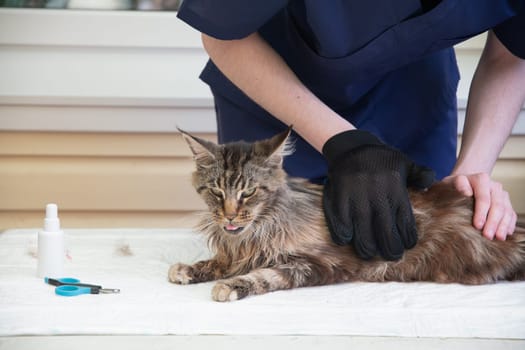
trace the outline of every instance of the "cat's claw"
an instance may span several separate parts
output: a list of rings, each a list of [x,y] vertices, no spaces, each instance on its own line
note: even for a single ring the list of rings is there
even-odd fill
[[[191,283],[192,279],[190,275],[191,266],[179,263],[178,263],[171,266],[168,272],[168,278],[170,282],[178,284],[187,284]]]
[[[217,283],[216,283],[212,290],[212,296],[213,300],[221,302],[232,301],[238,300],[239,298],[237,291],[224,282],[219,282]]]

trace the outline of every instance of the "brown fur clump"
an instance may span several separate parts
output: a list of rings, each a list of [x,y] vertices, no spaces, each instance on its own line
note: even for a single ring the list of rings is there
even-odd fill
[[[282,158],[289,153],[288,132],[254,143],[239,142],[220,146],[182,132],[193,153],[197,168],[193,175],[193,184],[209,208],[198,229],[207,235],[210,247],[215,254],[214,258],[191,265],[179,264],[172,265],[168,275],[170,282],[184,284],[218,280],[212,291],[213,300],[232,301],[248,296],[277,290],[354,281],[431,281],[445,283],[480,284],[505,279],[525,279],[525,230],[519,229],[505,241],[490,241],[472,226],[473,200],[461,195],[448,185],[439,182],[425,192],[411,192],[410,196],[417,225],[419,238],[416,246],[408,250],[399,261],[386,261],[379,259],[364,261],[356,256],[351,246],[339,246],[332,242],[322,211],[322,187],[301,179],[288,177],[282,168]]]

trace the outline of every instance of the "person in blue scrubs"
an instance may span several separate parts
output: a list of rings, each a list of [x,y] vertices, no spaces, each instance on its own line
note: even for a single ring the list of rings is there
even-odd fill
[[[449,183],[464,194],[475,198],[474,224],[489,239],[503,239],[515,229],[516,216],[508,195],[501,185],[490,178],[490,174],[525,99],[525,1],[385,0],[356,1],[276,0],[255,1],[233,0],[184,0],[177,16],[202,33],[203,45],[211,58],[200,76],[210,87],[214,97],[220,143],[243,139],[249,141],[270,137],[293,124],[296,152],[285,159],[284,168],[290,175],[303,177],[325,185],[323,198],[325,214],[332,238],[337,244],[353,244],[358,255],[366,259],[379,255],[394,261],[417,242],[417,234],[406,186],[423,189],[431,185],[435,178]],[[487,31],[487,41],[471,86],[461,148],[458,157],[456,151],[457,127],[456,92],[459,74],[452,45]]]

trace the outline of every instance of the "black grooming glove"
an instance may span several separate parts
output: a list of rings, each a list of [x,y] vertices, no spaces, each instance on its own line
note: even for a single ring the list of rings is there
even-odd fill
[[[434,181],[434,173],[431,169],[417,165],[401,152],[384,144],[372,134],[361,130],[351,130],[335,135],[326,142],[322,151],[328,163],[328,176],[323,195],[323,202],[325,215],[332,239],[336,243],[342,245],[352,243],[357,254],[364,259],[369,259],[379,254],[387,260],[395,260],[400,258],[405,250],[414,246],[417,241],[417,229],[408,196],[407,186],[423,189],[429,187]]]

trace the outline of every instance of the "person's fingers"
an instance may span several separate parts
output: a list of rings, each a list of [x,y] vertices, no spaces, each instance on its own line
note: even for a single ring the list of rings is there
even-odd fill
[[[449,176],[443,179],[443,182],[448,183],[453,185],[456,190],[465,196],[470,197],[474,195],[474,193],[470,182],[468,177],[465,175],[457,175],[453,176]]]
[[[345,245],[350,243],[354,234],[352,218],[352,214],[348,204],[348,200],[344,200],[346,197],[340,198],[337,193],[334,193],[333,187],[329,181],[324,187],[323,204],[323,208],[327,224],[332,240],[339,245]]]
[[[517,222],[518,218],[517,214],[511,206],[511,211],[512,215],[511,224],[509,227],[509,230],[508,235],[513,235],[516,229]]]
[[[442,181],[453,185],[461,194],[474,196],[475,200],[474,205],[473,226],[481,231],[486,238],[491,239],[505,240],[508,235],[512,235],[516,226],[517,216],[514,210],[508,193],[503,189],[502,184],[491,180],[488,174],[483,173],[468,175],[456,175],[447,177]]]
[[[384,259],[389,260],[397,260],[402,257],[404,250],[404,244],[400,235],[402,234],[399,229],[406,230],[407,223],[405,222],[400,223],[395,221],[398,219],[397,210],[389,205],[389,208],[380,208],[384,210],[378,210],[374,212],[373,221],[372,225],[374,230],[373,233],[379,252]],[[406,221],[408,217],[403,217],[401,221]]]
[[[483,235],[490,239],[506,240],[507,235],[514,233],[517,217],[517,216],[512,206],[508,192],[504,191],[502,185],[497,182],[492,182],[490,187],[491,189],[491,200],[490,207],[483,230]]]
[[[488,175],[484,173],[469,176],[475,200],[473,222],[474,227],[480,230],[484,230],[484,234],[488,239],[491,234],[493,238],[495,228],[490,227],[490,229],[485,230],[485,226],[487,221],[487,217],[491,208],[491,198],[492,190],[491,181]],[[498,212],[494,212],[494,218],[502,214]],[[491,225],[492,225],[495,219],[491,220]]]
[[[486,238],[490,239],[494,239],[497,230],[500,223],[505,215],[504,205],[502,197],[502,192],[503,192],[501,184],[497,183],[492,183],[489,188],[490,188],[489,209],[486,218],[485,223],[482,229],[483,234]],[[475,201],[478,201],[477,196]]]
[[[499,240],[505,240],[508,235],[512,235],[514,231],[516,222],[517,216],[510,203],[510,198],[508,192],[502,190],[502,200],[503,216],[499,222],[496,229],[495,234],[495,238]]]
[[[378,243],[375,238],[374,231],[373,220],[371,208],[362,206],[358,208],[355,208],[356,212],[353,222],[355,235],[354,233],[353,244],[357,255],[363,259],[369,259],[377,255],[378,251]]]
[[[404,247],[407,249],[414,247],[418,239],[417,228],[415,220],[410,202],[406,201],[408,202],[401,203],[396,213],[397,226],[400,238],[401,238]]]

